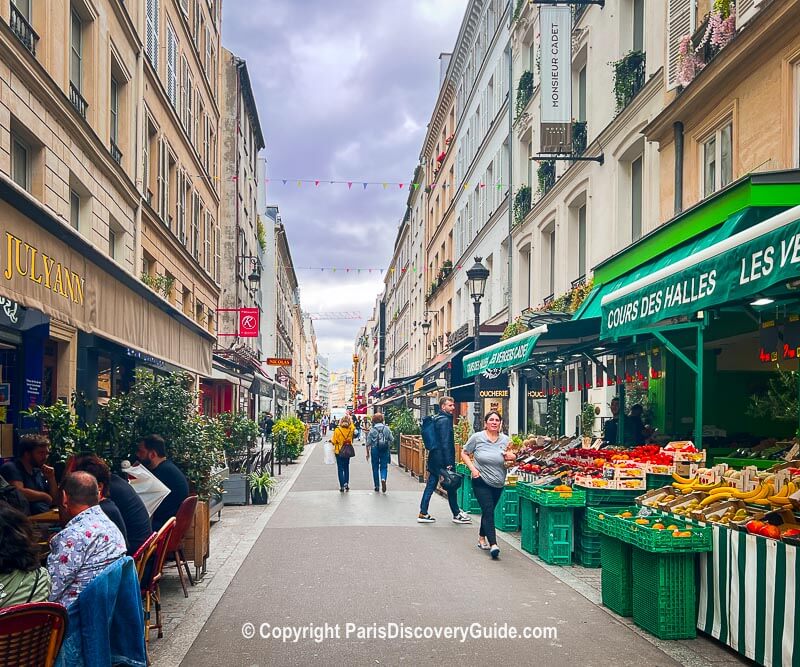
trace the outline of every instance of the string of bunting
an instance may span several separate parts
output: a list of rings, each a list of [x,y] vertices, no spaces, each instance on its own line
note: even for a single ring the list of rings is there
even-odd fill
[[[306,271],[323,272],[327,271],[332,272],[355,273],[359,274],[363,272],[371,273],[376,272],[382,274],[386,271],[393,273],[397,270],[396,267],[390,267],[387,269],[372,267],[339,267],[325,266],[321,267],[305,266],[297,266],[293,267],[295,271],[303,270]],[[419,272],[428,273],[428,267],[421,267],[412,266],[399,268],[401,273],[411,272],[415,273]],[[462,269],[462,265],[458,265],[452,268],[456,270]]]
[[[285,186],[292,185],[299,187],[312,184],[316,189],[321,185],[346,185],[349,191],[355,185],[360,187],[362,191],[371,186],[381,186],[383,190],[396,187],[400,189],[417,190],[421,187],[421,183],[411,183],[391,181],[330,180],[320,179],[311,179],[267,178],[264,183],[281,183]],[[462,187],[466,191],[477,185],[481,189],[494,186],[498,191],[508,187],[505,183],[498,182],[493,184],[481,182],[475,183],[466,182]],[[438,187],[443,190],[460,187],[444,182],[438,186],[434,184],[426,187],[432,191]],[[186,174],[190,178],[207,178],[202,174]],[[211,180],[218,181],[226,180],[214,175]],[[238,176],[233,176],[228,180],[235,181],[240,180]],[[255,178],[242,179],[251,182],[258,182]]]

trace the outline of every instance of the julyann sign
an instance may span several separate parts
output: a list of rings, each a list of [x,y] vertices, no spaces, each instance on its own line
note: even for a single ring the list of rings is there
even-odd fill
[[[260,328],[259,323],[259,308],[241,308],[239,311],[239,337],[258,337]]]

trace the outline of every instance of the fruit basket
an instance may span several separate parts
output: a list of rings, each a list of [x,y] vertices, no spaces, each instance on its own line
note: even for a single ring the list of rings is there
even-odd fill
[[[560,507],[582,507],[585,505],[586,495],[585,491],[570,487],[540,487],[524,483],[518,484],[524,497],[527,497],[535,503],[543,506]]]

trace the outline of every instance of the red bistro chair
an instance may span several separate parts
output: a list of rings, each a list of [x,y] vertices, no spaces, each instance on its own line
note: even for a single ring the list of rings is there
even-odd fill
[[[171,517],[160,529],[144,557],[145,564],[152,560],[149,571],[141,583],[141,592],[144,599],[145,635],[145,642],[149,642],[149,633],[151,628],[157,629],[159,638],[163,637],[162,623],[161,618],[160,589],[159,585],[161,580],[164,562],[167,555],[167,548],[170,537],[175,527],[175,518]],[[156,624],[151,624],[151,606],[155,603]]]
[[[52,667],[58,655],[65,635],[68,613],[65,607],[57,603],[45,602],[36,602],[10,606],[0,610],[0,663],[5,667]]]
[[[176,522],[174,531],[172,532],[167,549],[167,554],[174,559],[185,597],[189,597],[183,574],[183,568],[191,585],[195,585],[183,553],[183,541],[185,534],[189,527],[194,516],[198,500],[198,496],[194,495],[188,497],[183,501],[178,510],[175,517]]]
[[[146,565],[149,557],[152,553],[151,547],[155,541],[159,533],[153,532],[140,546],[132,556],[135,566],[140,585],[141,585],[145,570]]]

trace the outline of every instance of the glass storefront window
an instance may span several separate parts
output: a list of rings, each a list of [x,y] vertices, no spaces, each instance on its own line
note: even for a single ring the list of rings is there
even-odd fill
[[[112,366],[111,361],[108,357],[98,356],[98,372],[97,395],[98,403],[103,405],[107,403],[112,396]]]

